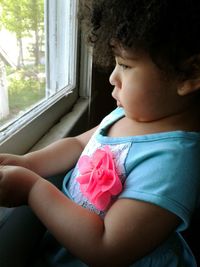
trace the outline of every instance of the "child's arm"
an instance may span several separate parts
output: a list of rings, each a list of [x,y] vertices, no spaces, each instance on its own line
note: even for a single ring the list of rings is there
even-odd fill
[[[102,220],[95,214],[79,206],[64,196],[53,186],[42,180],[38,180],[30,192],[28,201],[30,206],[60,243],[88,265],[94,267],[123,267],[128,266],[154,249],[170,235],[180,222],[176,216],[169,212],[151,204],[128,199],[123,199],[119,200],[111,207],[104,220]],[[38,201],[38,195],[42,196]]]
[[[117,267],[119,266],[124,267],[135,261],[150,252],[157,246],[167,238],[180,222],[176,216],[169,212],[157,206],[145,202],[127,199],[120,199],[112,206],[103,220],[100,217],[76,204],[69,199],[50,183],[33,172],[20,167],[5,166],[0,169],[0,205],[18,205],[28,203],[31,208],[40,219],[61,244],[72,252],[72,253],[92,267]]]
[[[0,154],[0,165],[8,165],[21,166],[29,169],[35,172],[41,176],[46,177],[66,171],[72,167],[73,167],[85,146],[94,132],[96,128],[94,128],[78,136],[69,138],[65,138],[58,141],[40,150],[33,152],[20,156],[9,154]]]

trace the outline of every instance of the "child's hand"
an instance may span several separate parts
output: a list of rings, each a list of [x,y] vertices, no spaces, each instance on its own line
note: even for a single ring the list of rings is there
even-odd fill
[[[41,178],[39,176],[33,172],[25,168],[16,166],[0,166],[0,206],[11,207],[27,204],[28,200],[29,193],[31,189],[37,180]]]
[[[25,157],[23,156],[11,154],[0,154],[0,165],[6,166],[4,165],[20,166],[27,168],[29,168],[28,163]]]

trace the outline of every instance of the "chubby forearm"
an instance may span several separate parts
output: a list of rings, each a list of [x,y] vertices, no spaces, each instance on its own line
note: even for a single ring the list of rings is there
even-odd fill
[[[66,138],[58,141],[48,146],[43,149],[23,155],[28,163],[28,168],[35,172],[39,174],[40,176],[45,177],[60,173],[65,171],[69,169],[74,165],[81,153],[83,149],[82,145],[78,142],[76,138]]]
[[[96,127],[82,134],[75,137],[70,137],[62,139],[42,149],[25,155],[26,162],[28,162],[28,168],[37,173],[41,176],[45,177],[60,173],[66,171],[74,166],[78,159],[81,153],[96,129]]]
[[[68,170],[74,166],[83,150],[86,145],[94,132],[96,127],[82,134],[75,137],[70,137],[59,140],[40,150],[25,154],[21,156],[17,155],[9,154],[0,154],[0,166],[7,166],[5,165],[14,166],[20,166],[28,169],[38,174],[43,177],[51,176]]]
[[[51,184],[47,181],[42,179],[37,181],[30,192],[28,202],[29,205],[35,213],[59,242],[79,258],[91,266],[98,266],[96,261],[100,259],[100,253],[102,256],[103,246],[103,237],[105,233],[104,224],[102,220],[95,214],[85,209],[73,202],[64,195]]]
[[[75,137],[69,138],[62,139],[40,150],[22,155],[4,154],[0,154],[0,166],[20,166],[28,169],[34,172],[43,177],[47,177],[56,174],[66,171],[72,167],[76,162],[82,151],[84,147],[79,140]]]

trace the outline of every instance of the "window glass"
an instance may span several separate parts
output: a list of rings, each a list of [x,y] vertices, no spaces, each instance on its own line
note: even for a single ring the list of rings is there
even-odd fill
[[[77,40],[77,18],[76,16],[78,0],[0,0],[0,142],[9,136],[16,128],[20,127],[45,110],[68,92],[68,93],[75,88],[76,74]]]
[[[44,17],[44,0],[1,0],[0,3],[0,125],[2,125],[21,114],[39,101],[45,97],[45,52]]]

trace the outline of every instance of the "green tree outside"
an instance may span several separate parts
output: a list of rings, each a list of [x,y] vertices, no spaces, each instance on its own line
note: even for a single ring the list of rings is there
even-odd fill
[[[3,27],[9,31],[15,33],[18,42],[19,50],[18,63],[18,67],[24,64],[23,51],[23,43],[22,41],[24,37],[30,37],[34,31],[35,39],[34,48],[35,61],[35,65],[39,64],[39,55],[40,47],[44,41],[44,37],[43,33],[41,38],[39,34],[44,32],[44,0],[0,0],[1,15],[0,18],[0,27]]]
[[[18,46],[18,52],[17,69],[12,69],[9,65],[7,68],[7,75],[10,115],[5,119],[8,120],[19,114],[19,112],[27,110],[31,106],[35,104],[45,96],[45,89],[44,66],[41,61],[41,56],[44,56],[44,0],[0,0],[0,30],[4,29],[15,34]],[[29,52],[28,64],[24,57],[24,47],[23,40],[28,37],[32,40],[29,48]],[[0,120],[0,127],[2,123],[6,120]]]

